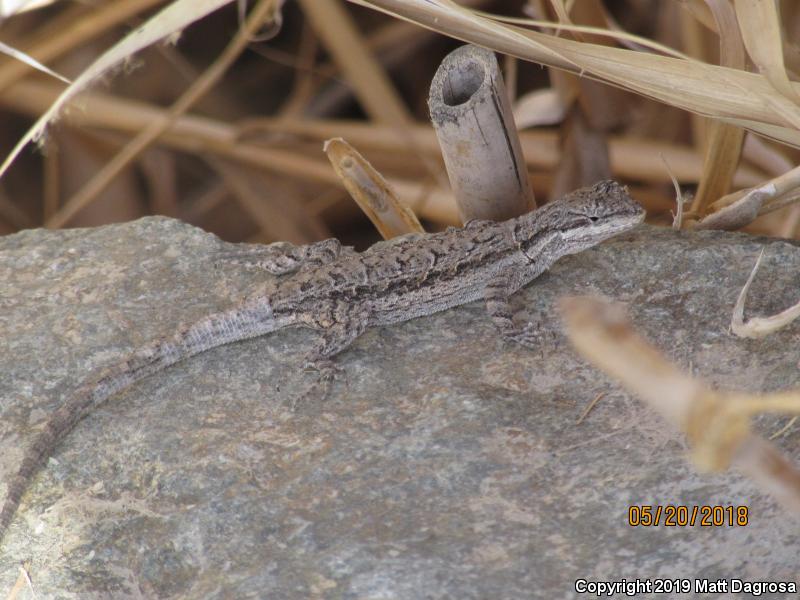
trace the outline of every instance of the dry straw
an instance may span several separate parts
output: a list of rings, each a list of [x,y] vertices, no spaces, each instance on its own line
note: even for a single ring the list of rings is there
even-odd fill
[[[748,25],[753,34],[743,34],[744,39],[754,41],[748,52],[771,59],[763,61],[764,75],[733,68],[708,64],[688,58],[624,49],[572,40],[526,29],[518,25],[503,23],[447,0],[349,0],[357,4],[373,8],[450,36],[524,59],[601,81],[682,109],[718,119],[800,148],[800,109],[794,101],[798,86],[779,76],[777,65],[783,62],[772,57],[775,47],[759,48],[754,39],[781,38],[775,19],[763,16],[776,8],[772,2],[735,2],[740,23],[758,23],[764,30]],[[647,39],[626,36],[640,42],[643,47],[653,46]],[[600,33],[609,34],[606,30],[592,30]]]
[[[463,7],[451,0],[350,0],[447,35],[520,58],[596,80],[714,120],[708,128],[703,172],[688,222],[706,228],[739,228],[768,211],[766,206],[781,207],[797,201],[797,195],[783,189],[768,197],[761,194],[756,205],[750,200],[745,209],[728,208],[725,215],[704,217],[721,201],[729,204],[739,199],[739,192],[726,196],[733,185],[746,130],[794,147],[800,147],[800,113],[798,85],[790,81],[784,61],[785,48],[776,3],[757,0],[737,0],[732,4],[726,0],[690,1],[684,6],[694,14],[693,27],[699,23],[720,34],[720,66],[701,62],[640,37],[608,30],[573,26],[560,2],[551,2],[561,21],[557,26],[536,21],[502,19]],[[614,37],[636,49],[625,49],[581,41],[582,32]],[[754,74],[745,69],[747,56],[760,71]],[[575,40],[559,36],[561,30],[572,30]],[[548,33],[534,31],[526,27],[543,26]],[[761,184],[759,192],[772,188]]]

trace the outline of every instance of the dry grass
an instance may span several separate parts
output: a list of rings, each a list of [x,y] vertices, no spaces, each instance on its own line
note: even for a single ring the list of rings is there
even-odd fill
[[[7,112],[2,147],[9,152],[33,119],[40,119],[30,138],[49,126],[43,154],[22,153],[0,180],[0,233],[38,225],[55,227],[99,224],[159,212],[186,219],[231,239],[310,241],[321,236],[372,237],[327,161],[321,149],[324,139],[342,137],[363,153],[405,202],[433,228],[458,222],[425,107],[428,84],[439,59],[455,44],[441,35],[476,42],[525,60],[504,62],[527,122],[537,123],[536,106],[546,107],[539,121],[556,124],[529,128],[521,135],[527,163],[538,199],[566,191],[602,175],[627,182],[648,209],[650,222],[668,224],[673,204],[665,161],[692,200],[684,215],[684,228],[739,202],[743,189],[761,187],[796,162],[799,117],[796,86],[790,80],[799,60],[787,40],[800,22],[800,9],[786,6],[780,15],[771,11],[772,3],[718,0],[671,3],[640,0],[568,3],[534,0],[524,3],[484,0],[423,2],[412,0],[304,0],[283,5],[276,0],[257,3],[240,31],[233,2],[124,0],[95,8],[62,3],[6,20],[4,42],[74,80],[70,88],[14,59],[0,61],[0,108]],[[774,195],[751,203],[735,225],[770,235],[796,236],[796,187],[783,185]],[[355,7],[354,3],[387,12],[421,27]],[[270,27],[274,38],[261,42],[251,32]],[[186,26],[176,46],[156,42],[175,37]],[[135,55],[138,69],[121,69]],[[258,194],[259,189],[281,190],[274,194]]]

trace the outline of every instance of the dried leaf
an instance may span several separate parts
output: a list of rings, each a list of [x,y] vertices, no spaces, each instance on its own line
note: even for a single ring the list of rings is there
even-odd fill
[[[698,229],[710,229],[733,230],[738,229],[752,222],[758,215],[763,203],[767,199],[775,196],[776,187],[769,183],[753,189],[735,192],[723,198],[720,202],[730,199],[735,199],[735,201],[721,209],[708,215],[694,226]]]
[[[778,92],[791,102],[796,104],[800,99],[788,77],[784,63],[781,26],[776,2],[772,0],[735,0],[735,8],[744,42],[751,59],[761,72]]]
[[[743,318],[744,306],[747,294],[759,268],[765,251],[762,250],[747,280],[738,297],[733,311],[731,323],[731,330],[736,336],[747,338],[761,338],[781,329],[796,319],[800,316],[800,302],[776,315],[769,317],[753,317],[745,323]]]

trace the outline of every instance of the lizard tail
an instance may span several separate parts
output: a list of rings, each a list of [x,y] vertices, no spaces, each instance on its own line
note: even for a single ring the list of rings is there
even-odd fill
[[[127,359],[107,369],[98,376],[90,379],[79,387],[71,397],[54,412],[25,454],[18,470],[8,484],[6,496],[0,512],[0,544],[12,521],[22,497],[33,479],[59,444],[72,430],[78,422],[117,393],[144,378],[182,360],[218,346],[266,334],[285,325],[275,320],[267,300],[262,299],[245,306],[211,315],[181,330],[173,336],[153,343],[136,351]]]
[[[16,475],[9,482],[7,495],[0,513],[0,542],[4,537],[5,533],[12,521],[23,495],[27,488],[27,484],[37,472],[48,456],[52,441],[55,437],[55,430],[48,425],[45,430],[41,432],[27,452]]]

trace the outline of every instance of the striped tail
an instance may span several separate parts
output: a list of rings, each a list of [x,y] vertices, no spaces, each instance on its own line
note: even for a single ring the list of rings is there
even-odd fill
[[[26,452],[18,470],[9,483],[5,500],[0,515],[0,543],[13,519],[22,497],[35,476],[63,439],[71,432],[78,422],[118,392],[141,380],[178,362],[207,350],[230,343],[267,334],[288,324],[276,321],[268,300],[262,297],[241,307],[211,315],[181,330],[171,338],[153,343],[134,352],[128,359],[109,368],[80,386],[76,392],[53,414]]]

